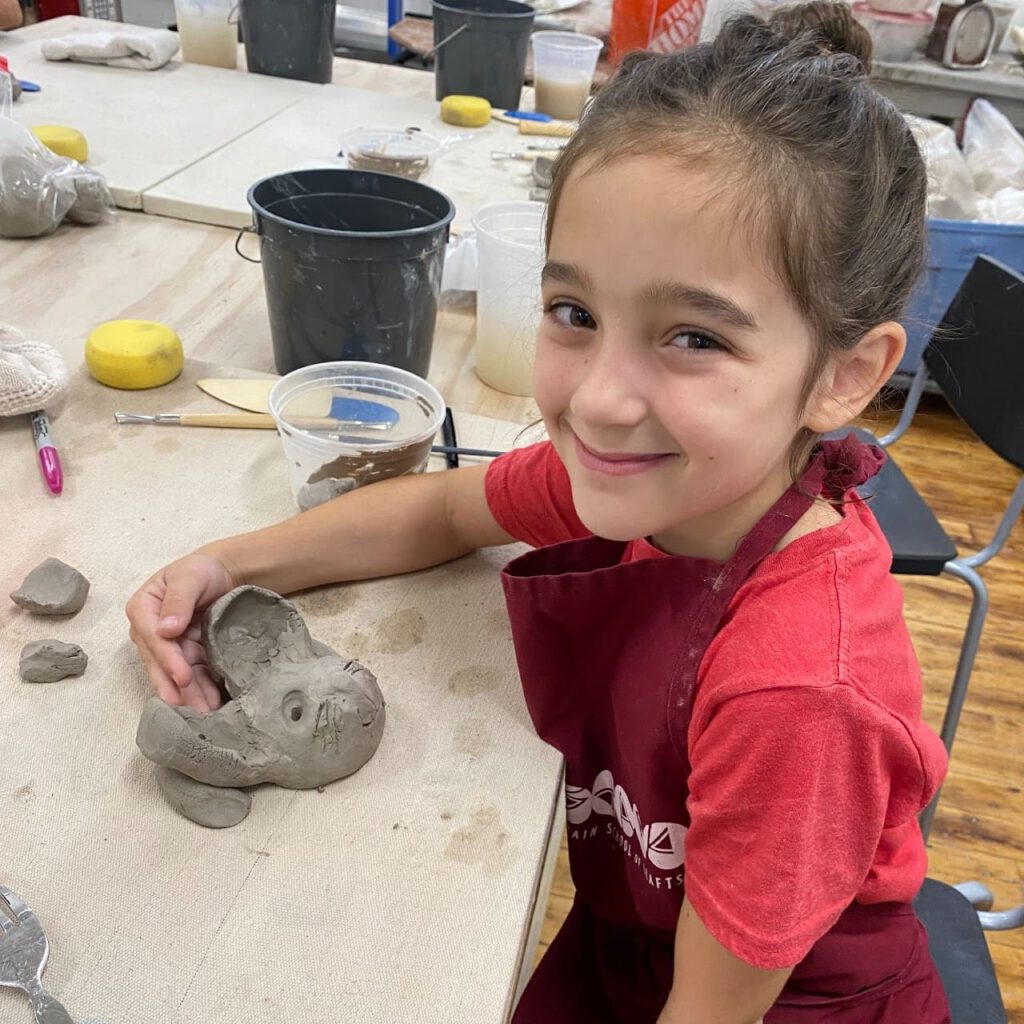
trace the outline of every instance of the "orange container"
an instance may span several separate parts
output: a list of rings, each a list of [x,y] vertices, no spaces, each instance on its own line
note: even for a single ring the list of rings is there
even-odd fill
[[[649,50],[665,53],[680,50],[697,43],[706,6],[706,0],[613,0],[612,19],[609,41],[609,60],[617,66],[625,54],[635,50]]]

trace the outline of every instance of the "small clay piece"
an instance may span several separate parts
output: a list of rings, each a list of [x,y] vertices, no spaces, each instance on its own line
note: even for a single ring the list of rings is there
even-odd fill
[[[90,587],[88,579],[75,569],[56,558],[48,558],[30,572],[19,589],[9,595],[15,604],[31,612],[44,615],[69,615],[78,612],[84,604]]]
[[[257,587],[243,585],[216,601],[205,615],[202,638],[211,672],[223,685],[230,699],[217,711],[202,712],[186,707],[173,707],[154,697],[144,706],[136,741],[143,754],[155,763],[213,787],[243,787],[268,782],[295,789],[315,788],[352,774],[371,758],[381,740],[385,718],[384,702],[374,676],[358,662],[344,658],[312,638],[295,605],[274,593]]]
[[[341,478],[332,477],[313,483],[306,483],[299,490],[297,497],[297,503],[302,511],[306,511],[352,490],[356,487],[356,480],[350,477]]]
[[[156,780],[161,791],[169,803],[182,815],[196,823],[209,828],[225,828],[234,826],[246,818],[251,808],[251,797],[249,793],[239,789],[206,785],[172,769],[157,767]]]
[[[46,639],[26,644],[21,653],[19,668],[22,679],[31,683],[49,683],[73,676],[80,676],[85,672],[88,661],[87,655],[78,645],[65,643],[54,639]]]

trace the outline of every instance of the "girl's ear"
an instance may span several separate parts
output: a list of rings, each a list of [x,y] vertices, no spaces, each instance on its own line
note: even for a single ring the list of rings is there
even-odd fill
[[[839,429],[860,414],[893,373],[901,360],[906,346],[906,333],[901,325],[892,320],[878,325],[865,334],[856,345],[833,356],[825,369],[805,410],[802,425],[817,433],[827,433]]]

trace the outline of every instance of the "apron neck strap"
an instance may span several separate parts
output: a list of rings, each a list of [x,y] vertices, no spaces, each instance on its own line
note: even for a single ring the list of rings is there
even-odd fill
[[[740,542],[734,555],[723,567],[719,579],[719,586],[733,579],[737,586],[765,556],[772,552],[781,539],[807,511],[816,499],[824,494],[827,499],[839,500],[878,472],[885,460],[885,454],[875,446],[862,443],[852,433],[844,439],[822,441],[815,449],[803,474],[789,488]]]

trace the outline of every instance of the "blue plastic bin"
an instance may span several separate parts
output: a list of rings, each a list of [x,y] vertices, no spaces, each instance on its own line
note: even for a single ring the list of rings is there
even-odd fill
[[[992,224],[983,222],[928,218],[929,251],[926,270],[918,287],[912,295],[902,321],[907,331],[907,350],[898,370],[913,374],[917,369],[924,349],[977,255],[988,255],[1016,270],[1024,272],[1024,224]]]

